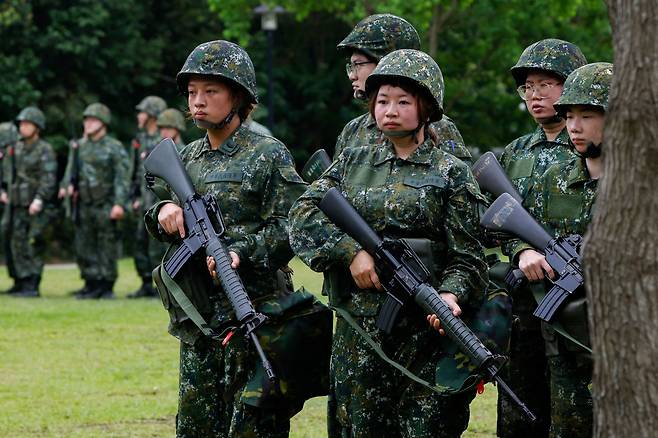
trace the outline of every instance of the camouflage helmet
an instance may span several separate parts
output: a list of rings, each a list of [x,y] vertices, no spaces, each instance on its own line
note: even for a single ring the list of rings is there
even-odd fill
[[[387,79],[396,78],[410,81],[426,92],[434,105],[434,110],[430,117],[430,122],[440,120],[443,113],[443,106],[444,83],[441,71],[437,63],[427,54],[421,51],[412,49],[402,49],[393,52],[382,58],[377,66],[366,80],[366,92],[369,96],[376,91],[382,83],[386,83]]]
[[[345,39],[344,39],[336,46],[340,50],[358,50],[375,59],[379,60],[386,55],[396,50],[403,49],[420,49],[420,38],[415,28],[407,21],[401,18],[391,14],[375,14],[367,17],[359,22]]]
[[[609,95],[613,72],[613,67],[612,63],[600,62],[585,65],[574,70],[566,79],[561,96],[553,105],[558,115],[564,117],[570,105],[588,105],[598,107],[604,111],[607,111]]]
[[[137,111],[141,111],[145,112],[151,116],[157,118],[161,112],[167,108],[166,102],[161,97],[157,96],[147,96],[135,107]]]
[[[578,47],[572,43],[557,39],[544,39],[529,46],[524,50],[515,66],[510,70],[516,82],[517,86],[525,83],[529,69],[536,69],[546,71],[554,74],[563,80],[575,69],[586,64],[586,58]]]
[[[0,147],[3,147],[12,144],[16,143],[20,138],[18,131],[16,127],[15,123],[9,122],[4,122],[0,124]]]
[[[168,108],[160,113],[157,119],[157,126],[160,128],[165,127],[174,128],[181,132],[185,131],[186,127],[183,113],[176,109],[172,108]]]
[[[104,123],[105,125],[109,125],[111,121],[111,113],[108,107],[101,103],[92,103],[84,110],[83,114],[83,118],[89,117],[93,117],[98,119]]]
[[[46,122],[45,117],[42,111],[38,108],[34,106],[30,106],[23,109],[18,115],[15,120],[18,123],[22,121],[28,121],[34,123],[40,130],[44,130],[46,126]]]
[[[245,50],[238,45],[224,40],[217,40],[200,44],[189,55],[176,78],[178,89],[183,93],[187,93],[187,85],[190,75],[196,74],[220,77],[239,86],[247,92],[251,99],[252,103],[258,103],[255,71],[251,59]]]

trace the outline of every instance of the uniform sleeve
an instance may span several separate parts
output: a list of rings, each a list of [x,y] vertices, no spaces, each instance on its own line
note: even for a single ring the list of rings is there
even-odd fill
[[[306,191],[293,205],[290,212],[290,241],[293,251],[312,269],[318,272],[325,271],[334,266],[348,267],[356,254],[361,248],[359,244],[349,236],[338,229],[317,206],[327,191],[334,187],[339,187],[347,158],[345,150],[325,173],[309,187]]]
[[[333,160],[335,161],[340,155],[345,148],[347,143],[346,141],[347,133],[347,125],[346,125],[338,136],[334,150]]]
[[[128,198],[129,162],[128,155],[123,146],[117,142],[116,147],[114,162],[115,169],[114,174],[114,205],[119,205],[127,209],[129,208],[128,203]]]
[[[451,292],[458,297],[460,303],[472,302],[479,303],[488,281],[487,266],[482,246],[478,240],[479,227],[478,222],[478,202],[482,197],[470,170],[467,166],[459,167],[458,173],[452,178],[453,182],[448,196],[446,218],[444,226],[448,249],[448,263],[442,275],[439,290]]]
[[[38,199],[42,201],[51,201],[54,197],[57,187],[57,178],[56,174],[57,170],[57,163],[55,154],[52,148],[49,144],[45,144],[40,152],[40,157],[42,173],[40,177],[35,195],[35,199]]]
[[[445,115],[440,121],[431,125],[431,129],[433,129],[437,137],[440,148],[465,162],[470,165],[471,163],[472,156],[465,144],[462,136],[458,129],[452,120]]]
[[[514,259],[515,255],[519,253],[524,249],[533,248],[526,244],[521,240],[511,235],[507,235],[510,237],[501,243],[501,252],[508,257],[511,263],[517,263]],[[512,142],[506,146],[501,156],[500,162],[502,167],[509,176],[511,166],[514,156],[514,152],[517,142]]]
[[[282,145],[280,150],[275,151],[267,167],[261,167],[257,172],[269,172],[264,185],[264,193],[260,207],[260,213],[261,225],[256,233],[244,234],[239,236],[228,246],[229,250],[236,252],[242,260],[247,260],[254,265],[274,270],[286,264],[293,257],[288,238],[288,213],[293,203],[304,191],[306,184],[297,173],[294,166],[294,162],[289,152]]]

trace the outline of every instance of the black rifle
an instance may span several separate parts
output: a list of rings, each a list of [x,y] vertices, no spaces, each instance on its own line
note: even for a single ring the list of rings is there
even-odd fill
[[[70,146],[72,149],[72,164],[69,184],[73,187],[73,192],[70,197],[70,211],[72,220],[75,224],[79,224],[79,205],[78,205],[80,173],[80,164],[79,149],[80,145],[77,140],[70,140]]]
[[[566,299],[582,289],[584,283],[581,262],[581,257],[579,253],[582,237],[576,234],[565,237],[552,238],[544,229],[510,194],[504,193],[497,198],[481,219],[480,224],[487,229],[505,231],[513,234],[543,253],[547,262],[555,272],[557,277],[554,281],[546,277],[553,285],[538,305],[534,315],[550,323],[555,313]]]
[[[331,165],[332,161],[324,149],[319,149],[311,155],[301,172],[301,175],[306,182],[311,183],[320,177],[325,170]]]
[[[521,204],[523,200],[510,181],[493,153],[489,151],[483,154],[472,167],[472,171],[480,187],[496,196],[500,196],[503,193],[508,193]]]
[[[133,167],[130,182],[131,180],[131,185],[129,193],[129,197],[132,202],[136,201],[140,197],[141,193],[141,185],[138,181],[138,170],[140,157],[139,156],[139,151],[141,147],[140,143],[137,139],[133,139],[131,145],[133,149]]]
[[[212,256],[215,261],[215,273],[236,315],[238,321],[245,330],[245,337],[251,340],[259,356],[265,371],[270,381],[274,381],[276,377],[273,369],[263,350],[255,333],[256,329],[266,321],[267,317],[256,311],[238,274],[231,266],[231,258],[225,242],[225,227],[220,209],[212,195],[201,196],[197,193],[185,168],[181,161],[174,143],[171,139],[167,138],[159,143],[144,161],[144,167],[147,172],[164,180],[172,189],[180,201],[183,211],[185,228],[187,236],[182,240],[181,245],[164,265],[165,272],[173,279],[185,263],[202,247],[208,256]]]
[[[412,299],[429,314],[436,314],[447,335],[471,361],[487,381],[495,381],[517,404],[531,421],[537,419],[534,415],[498,375],[506,359],[489,351],[461,319],[453,315],[452,311],[428,281],[430,273],[409,245],[402,240],[382,240],[335,187],[325,193],[319,207],[335,225],[357,241],[373,258],[383,287],[388,295],[378,317],[377,326],[386,332],[390,332],[400,308]]]

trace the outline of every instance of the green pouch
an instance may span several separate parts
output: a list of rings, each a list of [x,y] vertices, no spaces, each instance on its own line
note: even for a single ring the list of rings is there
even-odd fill
[[[297,291],[257,305],[258,310],[269,317],[268,321],[258,328],[256,332],[266,355],[272,364],[277,377],[277,385],[272,385],[265,374],[262,364],[258,360],[255,372],[246,385],[242,394],[242,402],[255,407],[280,408],[283,403],[293,406],[301,406],[306,399],[328,394],[329,376],[329,367],[333,321],[332,312],[303,287]]]

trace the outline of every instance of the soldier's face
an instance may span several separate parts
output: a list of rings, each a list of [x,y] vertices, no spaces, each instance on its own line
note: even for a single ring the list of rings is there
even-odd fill
[[[162,138],[170,138],[175,139],[178,135],[178,130],[174,128],[168,127],[161,127],[160,130],[160,134]]]
[[[212,123],[220,123],[229,113],[233,107],[233,97],[230,88],[221,82],[207,79],[202,76],[192,76],[188,84],[188,104],[189,110],[195,120]]]
[[[374,110],[375,117],[378,128],[383,131],[398,131],[413,130],[417,128],[419,123],[417,100],[416,97],[401,88],[388,85],[382,85],[379,89],[376,98]]]
[[[588,142],[597,145],[601,144],[605,119],[605,116],[603,112],[592,107],[584,105],[575,105],[570,107],[566,114],[566,123],[568,132],[571,140],[578,152],[583,153],[587,150]]]
[[[355,52],[350,58],[351,67],[348,76],[352,84],[353,93],[355,98],[358,98],[357,94],[360,92],[365,93],[365,81],[375,68],[377,64],[371,61],[368,57],[361,53]]]
[[[83,128],[85,135],[93,135],[97,133],[102,129],[104,125],[102,121],[94,117],[85,117],[83,121]]]
[[[149,114],[144,111],[139,111],[137,114],[137,121],[138,129],[143,129],[145,126],[149,118]]]
[[[29,121],[21,120],[19,126],[19,131],[21,138],[26,139],[31,139],[38,131],[38,127],[33,123]]]
[[[553,104],[557,101],[561,94],[563,87],[562,83],[558,79],[551,75],[540,71],[533,71],[528,73],[525,85],[531,92],[526,95],[526,105],[529,112],[538,123],[542,123],[545,120],[551,120],[556,114]]]

